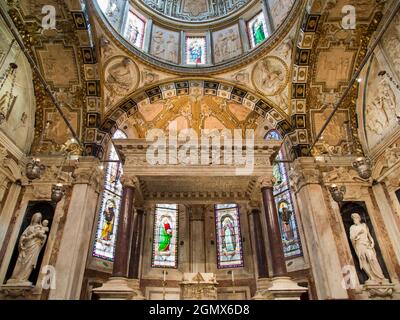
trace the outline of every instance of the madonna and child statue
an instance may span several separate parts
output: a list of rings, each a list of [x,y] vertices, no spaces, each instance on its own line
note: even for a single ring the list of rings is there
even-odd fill
[[[7,281],[7,285],[20,286],[32,286],[32,283],[28,280],[33,270],[37,267],[38,257],[46,241],[49,229],[47,220],[42,221],[42,213],[35,213],[32,217],[30,225],[25,229],[20,238],[18,245],[18,250],[19,254],[11,278]]]

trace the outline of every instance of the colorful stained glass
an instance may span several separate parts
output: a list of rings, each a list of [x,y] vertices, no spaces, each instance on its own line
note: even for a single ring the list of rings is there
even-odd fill
[[[270,141],[280,141],[282,140],[281,137],[277,131],[273,130],[272,130],[268,132],[265,138],[265,140]]]
[[[186,37],[186,63],[189,65],[202,65],[206,64],[206,37]]]
[[[132,44],[138,48],[141,49],[143,48],[144,40],[145,28],[146,22],[131,11],[129,11],[125,29],[125,33],[124,35],[127,40]]]
[[[250,20],[247,25],[249,37],[250,38],[251,48],[253,48],[265,41],[269,36],[267,27],[265,17],[263,12],[260,12],[260,13]]]
[[[273,165],[273,174],[275,179],[274,190],[274,196],[279,218],[284,254],[286,258],[291,258],[302,255],[302,251],[299,232],[296,220],[294,207],[292,199],[286,166],[284,163],[278,162]],[[283,140],[277,131],[270,131],[265,138],[268,140]],[[277,155],[277,160],[284,160],[283,153],[282,151]]]
[[[178,229],[178,206],[174,204],[161,204],[156,206],[155,215],[153,237],[153,244],[152,267],[157,268],[177,268],[177,251]]]
[[[228,268],[235,268],[244,267],[243,258],[240,225],[239,210],[237,204],[220,204],[215,206],[215,213],[217,236],[217,253],[218,267],[219,269]]]
[[[115,240],[118,223],[122,193],[122,186],[120,179],[122,172],[122,166],[114,146],[111,145],[108,159],[109,161],[106,167],[104,185],[104,190],[102,195],[98,223],[93,251],[93,256],[106,260],[113,261],[114,255]],[[127,137],[122,131],[118,130],[113,136],[113,139],[126,139]]]

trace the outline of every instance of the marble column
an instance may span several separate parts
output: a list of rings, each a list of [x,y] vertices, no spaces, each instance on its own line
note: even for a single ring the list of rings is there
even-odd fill
[[[113,277],[120,277],[125,278],[128,276],[129,262],[131,247],[132,219],[134,218],[135,209],[134,211],[134,200],[135,190],[134,186],[130,185],[123,185],[123,193],[118,226],[116,240],[115,250],[115,254],[113,266]]]
[[[317,169],[317,165],[315,159],[311,158],[299,158],[293,164],[293,168],[289,173],[291,184],[294,189],[305,237],[306,244],[309,251],[309,257],[311,266],[311,270],[315,284],[318,299],[349,299],[347,291],[342,285],[344,275],[340,259],[340,255],[335,239],[334,232],[331,225],[332,213],[326,188],[321,185],[321,172]]]
[[[276,277],[285,276],[287,272],[283,249],[281,233],[280,228],[276,206],[273,194],[273,188],[272,181],[269,179],[263,181],[261,188],[263,202],[269,242],[269,249],[271,253],[272,259],[272,277]]]
[[[102,181],[102,173],[99,168],[100,166],[98,159],[91,157],[81,157],[74,173],[75,179],[73,183],[72,192],[69,202],[68,210],[65,215],[65,223],[55,265],[56,275],[56,287],[50,291],[49,299],[54,300],[58,300],[79,299],[86,263],[88,253],[90,245],[91,233],[95,219],[96,209],[98,201],[99,192]]]
[[[262,226],[261,222],[260,211],[259,209],[254,208],[250,210],[249,215],[253,225],[253,236],[254,234],[256,260],[258,272],[258,278],[269,278],[267,259],[263,234]]]
[[[202,273],[206,272],[206,249],[204,240],[205,236],[204,231],[205,217],[204,213],[205,209],[204,205],[197,205],[192,204],[189,209],[189,219],[190,223],[189,227],[190,241],[190,273]]]
[[[299,300],[302,294],[307,291],[307,289],[299,286],[288,276],[283,249],[282,240],[278,217],[276,206],[273,194],[273,180],[269,177],[263,177],[261,180],[261,190],[264,207],[264,211],[269,242],[269,250],[271,254],[272,261],[272,278],[269,285],[259,285],[257,293],[253,300]]]
[[[129,279],[139,279],[139,273],[141,249],[142,239],[142,234],[144,215],[144,211],[142,208],[138,208],[135,212],[132,225],[132,241],[130,258],[128,275]]]

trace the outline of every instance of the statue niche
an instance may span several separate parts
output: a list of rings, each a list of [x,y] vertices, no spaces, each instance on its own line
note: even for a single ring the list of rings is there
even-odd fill
[[[352,254],[360,284],[370,285],[373,284],[389,284],[389,275],[382,257],[381,251],[378,242],[377,244],[375,233],[368,213],[364,202],[344,202],[341,207],[342,217]]]
[[[35,285],[40,271],[40,267],[43,259],[44,251],[54,213],[54,208],[53,204],[46,202],[30,202],[20,230],[20,234],[16,243],[9,265],[6,277],[6,285],[27,287]]]

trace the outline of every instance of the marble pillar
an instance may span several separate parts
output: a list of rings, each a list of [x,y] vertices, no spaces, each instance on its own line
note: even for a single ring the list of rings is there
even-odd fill
[[[347,290],[342,286],[343,276],[343,272],[339,255],[332,227],[330,223],[331,219],[331,209],[326,188],[321,185],[321,174],[317,168],[314,158],[299,158],[293,163],[293,167],[290,173],[291,184],[294,189],[299,209],[307,247],[310,252],[310,257],[311,271],[314,279],[318,299],[348,299]]]
[[[57,258],[55,265],[56,275],[56,287],[50,291],[49,299],[62,300],[75,299],[79,299],[86,263],[87,255],[90,245],[91,234],[93,227],[100,188],[102,181],[102,173],[99,168],[100,164],[98,160],[92,157],[80,158],[78,166],[74,173],[75,179],[73,183],[72,192],[68,209]]]
[[[264,240],[261,220],[260,213],[260,209],[252,208],[249,213],[250,218],[252,221],[253,229],[253,233],[255,245],[255,255],[257,265],[258,275],[258,279],[264,279],[269,278],[268,269],[267,259]]]
[[[272,277],[276,277],[285,276],[287,273],[286,265],[283,250],[282,240],[276,205],[274,200],[272,183],[264,181],[261,190],[262,194],[263,204],[269,242],[269,249],[271,253],[272,259],[271,263],[272,269]]]
[[[190,229],[190,269],[191,273],[204,273],[206,264],[205,247],[205,237],[204,232],[205,214],[204,216],[205,206],[203,205],[191,205],[189,213]]]
[[[128,274],[130,252],[131,248],[132,221],[135,215],[134,204],[134,200],[135,190],[134,186],[128,185],[123,185],[123,193],[118,226],[116,240],[115,250],[115,254],[113,266],[113,271],[112,276],[114,277],[127,278]]]
[[[129,279],[139,279],[140,255],[141,257],[142,234],[144,218],[144,209],[138,207],[135,212],[133,219],[132,228],[132,241],[130,258],[128,275]]]

